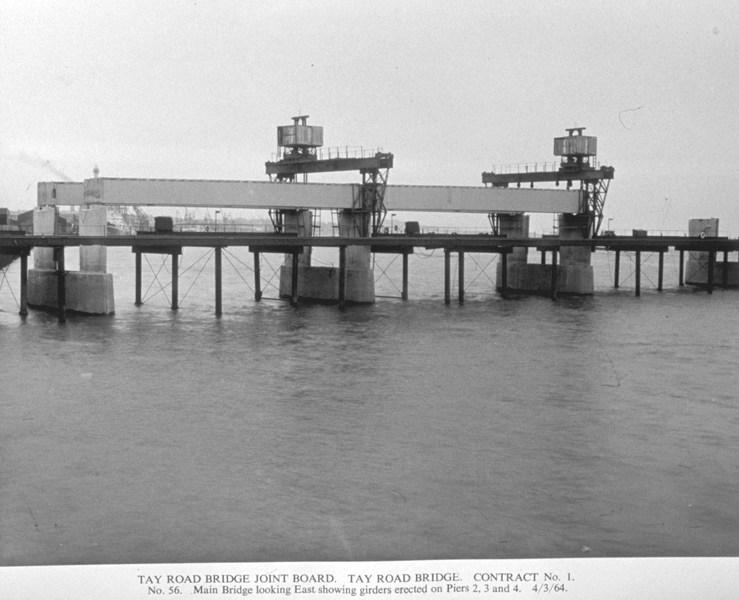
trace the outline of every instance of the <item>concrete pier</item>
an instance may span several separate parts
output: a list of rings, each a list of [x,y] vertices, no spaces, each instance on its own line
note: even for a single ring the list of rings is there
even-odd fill
[[[107,232],[107,211],[106,207],[100,205],[84,208],[80,208],[79,212],[78,227],[78,234],[82,236],[105,236]],[[107,269],[107,249],[104,245],[80,246],[80,272],[106,273]]]
[[[575,219],[572,225],[575,235],[565,237],[551,236],[537,238],[490,235],[422,234],[339,237],[299,237],[296,233],[250,233],[154,232],[150,234],[103,236],[64,234],[26,235],[22,233],[5,232],[0,238],[0,254],[20,256],[21,315],[26,314],[26,306],[36,306],[58,311],[60,320],[64,320],[66,311],[93,312],[83,307],[86,301],[101,301],[94,283],[86,285],[84,279],[93,276],[98,283],[103,273],[66,271],[65,249],[74,248],[104,246],[130,247],[136,258],[136,304],[141,305],[141,255],[145,253],[172,254],[172,309],[178,308],[178,258],[184,247],[213,248],[216,254],[215,281],[215,315],[222,314],[221,251],[228,247],[248,247],[254,258],[255,300],[262,298],[260,256],[264,253],[285,254],[290,264],[282,266],[289,274],[286,295],[295,304],[300,297],[330,300],[342,306],[356,300],[348,298],[350,257],[355,261],[353,266],[365,267],[364,276],[371,277],[370,257],[372,253],[399,254],[403,257],[402,299],[408,299],[408,256],[416,248],[444,252],[444,301],[450,305],[452,298],[452,254],[457,253],[459,304],[466,302],[465,285],[466,255],[475,253],[498,254],[498,288],[500,295],[531,293],[557,298],[563,289],[562,280],[570,266],[587,275],[578,279],[580,287],[574,293],[587,293],[589,258],[593,251],[602,250],[616,253],[615,287],[619,285],[620,255],[626,252],[634,256],[635,295],[641,295],[643,253],[659,254],[656,289],[664,289],[664,254],[672,249],[680,254],[679,286],[684,285],[682,264],[684,253],[698,253],[706,259],[705,280],[697,282],[693,272],[691,282],[710,293],[717,287],[736,287],[729,258],[739,252],[739,239],[699,236],[629,236],[577,237],[583,223]],[[338,252],[338,267],[323,267],[319,269],[330,274],[337,294],[328,297],[334,286],[317,286],[316,292],[301,290],[297,284],[303,250],[311,247],[332,248]],[[520,249],[536,249],[544,257],[543,264],[528,264],[521,261]],[[41,209],[36,217],[38,226],[55,222],[53,209]],[[517,289],[509,285],[509,255],[514,255],[513,264],[518,263]],[[27,273],[27,258],[32,249],[36,268]],[[101,261],[98,253],[87,259],[93,266]],[[35,284],[30,294],[24,293],[32,279]],[[348,213],[347,223],[355,219],[355,214]],[[521,290],[522,281],[530,288]]]
[[[714,284],[720,284],[723,288],[739,286],[739,261],[729,261],[729,253],[725,251],[722,255],[722,260],[716,261],[716,252],[689,251],[685,271],[685,284],[706,287],[711,291]],[[719,229],[719,219],[715,218],[707,219],[690,219],[689,224],[689,236],[705,239],[718,237]]]
[[[33,249],[33,268],[28,270],[28,306],[51,309],[57,307],[57,273],[55,257],[55,249],[51,247]],[[33,216],[33,230],[35,235],[53,235],[57,233],[56,228],[58,211],[56,207],[44,207],[34,210]]]
[[[60,301],[65,309],[87,314],[112,314],[114,310],[114,294],[112,274],[107,273],[107,251],[105,246],[96,245],[80,247],[80,271],[67,271],[64,267],[63,248],[35,248],[33,252],[34,260],[34,268],[28,271],[28,305],[34,307],[60,310]],[[107,223],[107,209],[101,206],[80,209],[79,234],[85,236],[105,236]],[[34,235],[56,235],[57,207],[42,207],[34,211]],[[60,320],[64,316],[60,311]]]
[[[33,231],[34,235],[54,235],[58,233],[57,229],[58,209],[53,206],[35,209],[33,213]],[[54,259],[54,252],[53,248],[47,247],[42,248],[35,248],[33,252],[33,270],[54,270],[55,266]]]
[[[297,262],[297,297],[315,301],[359,303],[371,303],[375,302],[374,273],[371,266],[371,247],[366,245],[358,246],[348,245],[344,251],[344,268],[311,265],[311,256],[310,247],[305,247]],[[342,238],[360,238],[363,231],[361,220],[367,218],[366,214],[343,209],[339,214],[339,233]],[[311,237],[311,211],[286,211],[284,225],[286,233],[296,233],[301,237]],[[293,264],[292,255],[288,255],[280,270],[280,297],[293,297]],[[343,269],[344,277],[340,282],[340,273]]]
[[[500,291],[504,290],[519,291],[533,291],[538,288],[534,282],[534,272],[529,268],[536,265],[527,265],[528,247],[514,247],[506,257],[505,264],[502,260],[498,265],[496,273],[496,288]],[[520,239],[529,237],[529,215],[519,213],[515,214],[498,214],[499,224],[499,233],[502,237]]]
[[[587,240],[589,226],[588,215],[560,214],[559,219],[559,232],[560,248],[551,250],[551,264],[546,264],[547,251],[542,251],[541,263],[527,263],[528,248],[517,247],[507,256],[506,283],[509,290],[518,292],[550,295],[554,299],[558,294],[591,295],[594,290],[593,269],[591,263],[591,247],[582,245],[566,246],[567,240],[580,241]],[[506,237],[519,239],[528,237],[528,216],[521,214],[500,215],[500,234]],[[497,289],[502,291],[503,287],[502,261],[497,270]]]
[[[583,240],[587,238],[589,227],[589,215],[560,214],[559,219],[559,235],[561,242],[559,253],[560,257],[557,279],[557,292],[564,294],[591,295],[594,291],[593,268],[591,264],[592,248],[580,246],[566,246],[567,240]]]

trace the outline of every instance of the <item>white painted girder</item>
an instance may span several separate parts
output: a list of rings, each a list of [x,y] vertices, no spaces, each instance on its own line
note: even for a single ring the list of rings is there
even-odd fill
[[[274,208],[278,209],[309,208],[351,208],[353,198],[359,186],[354,184],[303,184],[256,181],[141,179],[96,178],[84,181],[84,202],[89,204],[155,206],[232,208]]]
[[[50,204],[89,204],[188,207],[293,209],[302,208],[327,209],[354,209],[359,189],[359,184],[282,183],[258,181],[138,179],[95,178],[81,183],[39,183],[39,206]],[[578,213],[580,208],[581,192],[573,190],[521,189],[487,187],[388,185],[385,191],[384,203],[387,210],[396,211],[462,212],[476,213],[503,212],[548,213]]]
[[[81,182],[39,182],[37,186],[37,207],[57,205],[55,206],[78,206],[84,204],[84,184]]]
[[[467,212],[473,213],[506,212],[541,213],[579,213],[581,194],[578,190],[557,190],[522,188],[441,186],[392,185],[386,188],[384,202],[386,209],[390,211]]]

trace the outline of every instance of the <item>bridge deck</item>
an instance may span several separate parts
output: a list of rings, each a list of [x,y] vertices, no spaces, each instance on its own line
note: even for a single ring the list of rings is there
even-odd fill
[[[708,277],[705,287],[710,294],[714,285],[714,268],[717,252],[724,252],[723,286],[728,288],[728,253],[739,250],[739,239],[687,237],[611,237],[582,240],[566,240],[558,238],[506,238],[484,235],[384,235],[367,238],[330,237],[301,237],[289,234],[229,233],[147,233],[138,235],[120,236],[28,235],[4,231],[0,235],[0,256],[19,256],[21,263],[20,314],[24,316],[28,313],[28,257],[33,247],[54,247],[57,288],[57,309],[60,322],[65,320],[66,287],[65,248],[92,245],[131,247],[136,256],[136,304],[141,305],[141,254],[146,253],[164,253],[172,255],[172,310],[178,308],[178,257],[183,247],[214,247],[216,258],[216,315],[221,315],[221,253],[225,246],[246,246],[254,253],[255,299],[261,299],[259,254],[265,252],[292,254],[291,301],[296,304],[298,297],[298,255],[306,246],[339,248],[339,307],[345,304],[346,246],[370,246],[373,252],[395,252],[403,255],[403,300],[407,299],[407,258],[414,248],[444,249],[444,297],[447,304],[451,301],[451,284],[450,253],[458,252],[459,302],[464,303],[464,253],[499,253],[501,263],[501,294],[507,291],[507,257],[514,247],[534,247],[542,253],[542,265],[547,252],[552,252],[551,298],[556,299],[558,286],[557,252],[560,248],[576,246],[616,251],[614,286],[619,287],[619,256],[622,251],[635,251],[635,294],[640,296],[640,255],[642,251],[659,253],[658,290],[662,290],[664,253],[671,247],[680,252],[679,285],[683,286],[683,252],[688,251],[702,251],[708,254]]]
[[[486,252],[500,252],[516,247],[532,247],[542,250],[555,250],[563,246],[576,246],[625,251],[656,251],[669,248],[686,251],[739,252],[739,240],[722,237],[706,238],[678,236],[652,236],[636,238],[629,236],[619,236],[577,240],[564,240],[556,237],[536,238],[512,238],[498,237],[486,234],[475,235],[433,234],[407,235],[382,235],[365,238],[339,237],[300,237],[292,234],[214,232],[150,233],[135,235],[105,236],[49,235],[27,235],[5,232],[0,235],[0,253],[14,253],[19,249],[38,247],[61,247],[91,245],[140,247],[205,247],[258,246],[264,249],[277,248],[364,246],[405,249],[420,248],[445,248],[454,250]]]

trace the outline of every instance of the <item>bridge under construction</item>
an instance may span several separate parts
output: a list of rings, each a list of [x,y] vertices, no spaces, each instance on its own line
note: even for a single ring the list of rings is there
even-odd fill
[[[739,264],[729,263],[728,254],[737,250],[737,242],[717,237],[717,224],[695,223],[703,229],[690,238],[619,237],[599,234],[607,191],[615,169],[596,164],[597,138],[583,135],[583,128],[568,129],[566,136],[554,138],[554,153],[560,162],[552,161],[551,167],[482,173],[482,186],[389,185],[387,178],[395,157],[382,151],[353,153],[323,150],[323,127],[308,125],[306,114],[293,118],[293,124],[278,127],[278,159],[264,164],[270,181],[183,180],[92,177],[82,182],[39,182],[33,236],[5,231],[0,238],[0,254],[21,257],[21,314],[25,314],[28,305],[97,314],[114,313],[112,277],[107,271],[106,250],[107,246],[131,246],[136,258],[136,304],[140,304],[141,255],[149,252],[172,255],[172,309],[177,309],[177,262],[184,246],[215,248],[216,314],[221,314],[221,249],[230,246],[248,246],[254,256],[255,298],[260,300],[260,254],[270,252],[286,255],[280,271],[280,295],[298,303],[299,299],[362,303],[375,301],[372,253],[396,253],[403,256],[403,298],[407,298],[407,258],[415,248],[441,248],[445,255],[445,301],[450,302],[450,255],[457,252],[460,298],[463,302],[464,254],[470,252],[497,253],[500,257],[496,287],[501,293],[593,294],[591,255],[596,248],[608,248],[620,252],[639,252],[651,250],[660,254],[660,289],[662,284],[662,255],[671,247],[680,251],[680,285],[683,281],[683,252],[700,253],[710,266],[702,275],[689,267],[688,281],[712,288],[716,280],[731,286],[739,281]],[[166,218],[159,219],[155,231],[129,236],[107,236],[108,209],[121,206],[267,209],[274,230],[266,234],[175,233]],[[387,212],[486,213],[490,223],[490,233],[473,236],[423,235],[418,228],[406,227],[406,235],[396,235],[383,226]],[[529,214],[548,213],[557,217],[557,235],[544,238],[529,238]],[[62,206],[80,207],[78,236],[62,235],[58,232],[58,209]],[[309,174],[357,170],[362,182],[342,184],[308,183]],[[311,264],[311,249],[320,246],[339,248],[339,269]],[[326,209],[337,216],[337,235],[316,236],[316,216]],[[64,250],[70,246],[80,246],[80,271],[65,270]],[[537,247],[543,256],[540,263],[528,263],[528,248]],[[28,269],[28,258],[33,247],[34,268]],[[718,252],[725,252],[722,265],[715,261]],[[534,188],[541,183],[554,184],[554,188]]]

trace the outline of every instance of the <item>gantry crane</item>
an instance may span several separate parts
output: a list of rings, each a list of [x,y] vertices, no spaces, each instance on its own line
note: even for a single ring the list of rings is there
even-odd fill
[[[580,182],[580,189],[582,193],[582,205],[579,212],[589,215],[589,237],[597,237],[603,218],[603,210],[610,181],[614,176],[614,167],[600,166],[596,162],[597,146],[597,137],[583,135],[584,127],[566,128],[568,135],[554,138],[554,155],[561,158],[558,168],[553,170],[527,170],[508,173],[482,172],[482,182],[486,185],[491,185],[495,187],[507,187],[513,183],[520,188],[522,183],[527,183],[532,187],[539,182],[555,182],[558,187],[561,182],[565,182],[568,190],[572,188],[574,182]],[[496,215],[490,214],[491,222],[495,223]]]
[[[278,152],[278,160],[265,163],[266,172],[272,181],[294,183],[301,173],[305,184],[308,173],[319,173],[345,171],[359,171],[362,176],[362,183],[358,190],[351,211],[364,218],[356,219],[360,229],[356,233],[363,237],[380,233],[387,212],[384,203],[384,199],[389,169],[393,167],[393,154],[377,151],[366,157],[363,151],[350,153],[348,147],[342,157],[340,149],[320,155],[318,149],[323,146],[323,127],[307,125],[308,114],[293,117],[293,125],[279,126],[277,130]],[[278,210],[269,212],[276,231],[282,231],[282,212]]]

